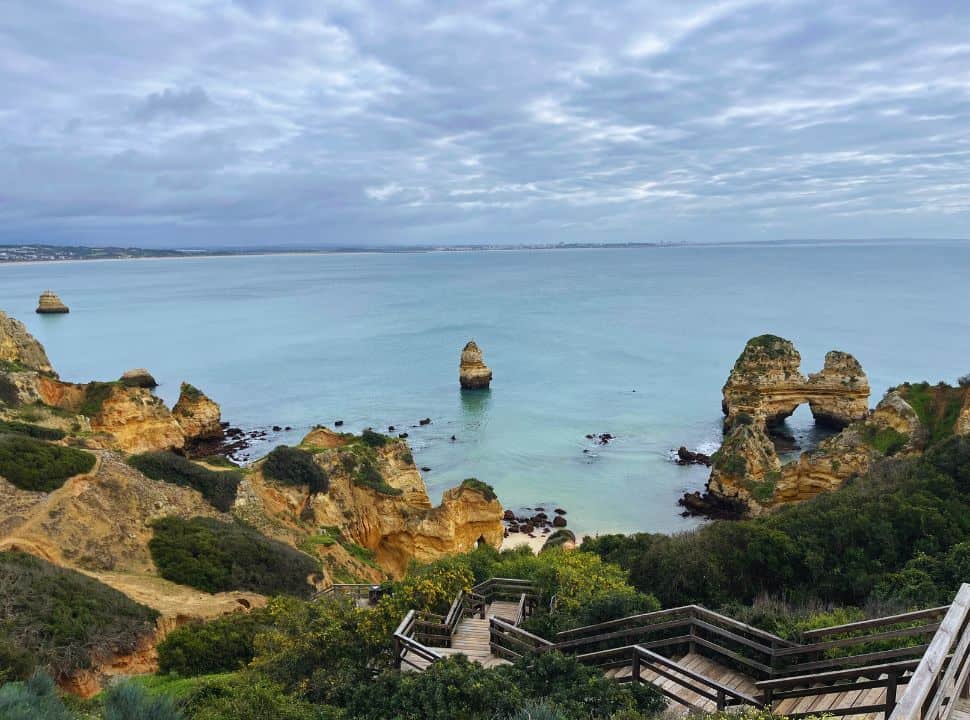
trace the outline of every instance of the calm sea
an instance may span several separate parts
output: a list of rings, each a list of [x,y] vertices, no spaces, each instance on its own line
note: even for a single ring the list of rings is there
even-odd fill
[[[681,492],[703,487],[706,469],[677,467],[668,456],[679,444],[712,452],[720,440],[720,388],[747,338],[767,331],[792,339],[802,354],[804,372],[819,370],[827,349],[855,353],[870,377],[874,403],[888,386],[903,380],[952,380],[970,370],[970,245],[926,243],[913,245],[725,247],[243,257],[0,265],[0,308],[22,320],[45,345],[56,368],[67,380],[113,379],[130,367],[147,366],[161,382],[159,394],[173,403],[182,379],[197,384],[221,404],[225,419],[245,428],[292,425],[293,432],[270,433],[271,443],[296,443],[312,424],[344,419],[346,429],[395,427],[406,431],[432,496],[472,475],[493,484],[506,506],[563,506],[578,531],[674,531],[691,526],[674,505]],[[479,343],[495,375],[491,391],[461,394],[456,375],[461,347],[472,337]],[[34,315],[38,294],[51,287],[73,310],[67,317]],[[789,421],[797,436],[812,441],[811,415],[802,409]],[[606,431],[617,437],[606,448],[593,445],[584,435]],[[412,428],[424,416],[434,419],[426,428]]]

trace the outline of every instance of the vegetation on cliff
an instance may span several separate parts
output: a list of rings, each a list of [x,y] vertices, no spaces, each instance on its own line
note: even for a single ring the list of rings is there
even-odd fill
[[[215,471],[204,467],[170,451],[160,451],[139,454],[128,458],[128,463],[149,478],[198,490],[211,505],[222,512],[228,512],[232,507],[236,499],[239,484],[244,476],[237,470]]]
[[[489,501],[497,499],[497,495],[491,485],[475,478],[466,478],[462,482],[460,487],[477,491],[483,496],[485,500]]]
[[[9,420],[7,421],[0,421],[0,434],[9,433],[24,435],[37,439],[57,441],[63,439],[66,434],[64,431],[54,428],[45,427],[25,422]]]
[[[88,667],[107,656],[132,652],[146,633],[153,631],[158,612],[135,602],[120,592],[76,571],[58,567],[31,555],[14,551],[0,551],[0,681],[26,678],[38,667],[44,667],[57,674],[67,674],[75,670]]]
[[[609,535],[585,540],[581,548],[626,568],[638,590],[655,593],[666,607],[696,602],[715,607],[730,602],[749,603],[762,594],[827,603],[864,603],[870,600],[893,601],[904,605],[949,602],[960,580],[967,580],[965,559],[970,549],[970,437],[955,437],[937,446],[920,458],[888,459],[878,463],[868,475],[850,482],[837,492],[822,494],[807,502],[782,509],[770,516],[747,521],[716,521],[691,532],[674,536],[642,533],[629,536]]]
[[[239,670],[251,661],[255,653],[254,641],[257,634],[268,629],[268,613],[261,608],[248,612],[239,612],[204,623],[195,623],[175,629],[158,645],[159,669],[162,673],[176,673],[185,677]]]
[[[329,488],[329,479],[325,471],[314,460],[314,455],[306,450],[280,445],[268,454],[262,467],[263,473],[266,477],[285,484],[301,486],[307,486],[311,494],[326,493]]]
[[[282,593],[307,598],[314,589],[306,580],[319,570],[317,561],[287,545],[270,539],[240,522],[223,522],[210,518],[197,517],[187,520],[175,517],[165,517],[153,523],[153,535],[148,548],[163,578],[208,592],[219,592],[231,590],[248,590],[265,594]]]
[[[74,448],[65,447],[22,435],[0,435],[0,475],[19,489],[33,491],[50,492],[62,486],[66,480],[75,475],[89,472],[95,465],[96,459],[94,455]]]
[[[916,412],[925,435],[919,439],[922,446],[929,446],[943,441],[953,436],[955,426],[963,404],[966,387],[959,385],[955,387],[943,382],[933,386],[926,382],[920,383],[906,383],[894,388]]]

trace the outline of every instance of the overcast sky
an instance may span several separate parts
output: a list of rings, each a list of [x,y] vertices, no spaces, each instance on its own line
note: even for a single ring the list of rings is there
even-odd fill
[[[398,2],[359,0],[4,0],[0,20],[0,242],[63,242],[159,245],[311,245],[758,240],[790,238],[970,237],[970,1],[726,0],[715,2],[546,2],[542,1]]]

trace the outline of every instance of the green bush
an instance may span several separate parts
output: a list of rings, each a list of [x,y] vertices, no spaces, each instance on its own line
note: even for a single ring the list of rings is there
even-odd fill
[[[305,597],[309,596],[314,588],[306,582],[308,577],[318,571],[317,563],[307,555],[280,542],[267,538],[255,530],[238,522],[225,523],[214,519],[198,517],[187,520],[175,517],[167,517],[153,522],[153,536],[149,543],[151,554],[163,578],[208,592],[219,592],[231,590],[248,590],[265,594],[283,593]]]
[[[261,609],[246,613],[240,612],[203,623],[195,623],[175,629],[158,645],[159,667],[162,673],[174,672],[184,677],[189,677],[237,670],[247,665],[255,654],[254,641],[256,635],[267,628],[267,613]]]
[[[21,490],[48,492],[58,489],[72,476],[88,472],[94,467],[96,460],[94,455],[77,449],[56,445],[29,437],[17,435],[0,436],[0,475]]]
[[[378,469],[378,460],[374,448],[358,443],[340,451],[339,460],[345,471],[349,473],[354,484],[360,486],[369,488],[386,495],[396,496],[401,495],[403,491],[388,484]]]
[[[850,482],[837,492],[822,494],[807,502],[783,508],[769,516],[748,521],[715,521],[696,530],[673,536],[643,533],[630,536],[604,536],[585,540],[581,548],[629,570],[632,583],[643,592],[654,592],[666,607],[698,602],[713,607],[732,602],[748,602],[765,593],[781,594],[797,601],[819,600],[828,603],[864,604],[878,585],[884,589],[879,599],[885,601],[895,594],[899,600],[952,596],[957,580],[944,574],[935,576],[924,568],[913,568],[902,586],[890,578],[922,553],[942,560],[954,548],[970,538],[970,438],[954,437],[935,446],[920,459],[889,459],[875,465],[868,476]]]
[[[201,466],[181,456],[169,451],[144,453],[130,457],[128,463],[151,479],[162,481],[198,490],[211,505],[222,512],[227,512],[232,508],[237,496],[238,486],[244,476],[239,471],[215,471]]]
[[[58,696],[54,682],[47,674],[39,673],[26,682],[13,682],[0,687],[0,719],[5,720],[73,720],[73,716],[64,705]]]
[[[36,439],[56,441],[64,438],[66,434],[61,430],[18,421],[0,421],[0,434],[5,433],[11,433],[29,436]]]
[[[76,571],[60,568],[33,556],[15,551],[0,552],[0,590],[4,599],[0,606],[0,646],[15,647],[21,652],[18,658],[22,673],[32,664],[48,666],[57,673],[68,673],[76,669],[89,667],[96,660],[114,653],[123,654],[135,651],[142,637],[153,630],[158,612],[133,601],[120,592]],[[22,653],[30,653],[30,661]]]
[[[133,682],[129,681],[112,686],[106,691],[104,699],[104,720],[181,720],[182,714],[176,709],[172,699],[163,695],[150,695],[143,687]]]
[[[111,395],[115,387],[120,385],[120,382],[91,382],[85,388],[85,395],[81,405],[78,410],[78,413],[89,418],[93,418],[100,414],[104,404]]]
[[[182,704],[187,718],[194,720],[325,720],[336,719],[336,715],[326,709],[314,705],[287,694],[281,686],[257,674],[246,673],[236,675],[207,678],[192,688]]]
[[[374,431],[370,428],[367,428],[362,431],[360,438],[363,443],[368,446],[373,448],[382,447],[390,441],[390,438]]]
[[[277,447],[267,455],[262,469],[265,476],[287,485],[307,485],[311,494],[326,493],[329,487],[329,479],[325,471],[314,462],[314,454],[303,450],[282,445]]]
[[[475,490],[482,494],[486,501],[491,501],[497,499],[497,496],[492,486],[476,478],[468,478],[463,480],[460,487]]]
[[[924,382],[911,384],[907,383],[895,388],[914,409],[921,423],[928,431],[928,445],[937,444],[953,436],[955,425],[961,409],[966,390],[962,387],[953,387],[941,382],[934,387]]]
[[[909,436],[890,427],[882,428],[878,428],[872,425],[866,425],[863,431],[863,437],[866,442],[876,450],[884,455],[891,456],[895,454],[904,447],[909,440]]]

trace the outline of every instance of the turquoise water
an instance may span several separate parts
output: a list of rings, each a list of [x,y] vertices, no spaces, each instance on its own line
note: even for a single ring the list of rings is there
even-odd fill
[[[432,496],[471,475],[492,483],[506,505],[561,505],[578,531],[673,531],[691,526],[674,504],[682,492],[703,487],[707,469],[679,467],[669,461],[668,452],[681,444],[712,451],[720,439],[720,388],[747,338],[769,331],[793,339],[802,354],[804,372],[820,369],[825,351],[836,347],[856,354],[871,379],[874,403],[887,386],[906,379],[950,380],[970,371],[970,245],[923,244],[908,246],[696,247],[633,249],[239,257],[0,266],[0,308],[23,320],[44,344],[63,378],[76,381],[117,378],[126,368],[146,366],[160,379],[159,395],[173,403],[183,378],[201,387],[222,405],[224,418],[244,428],[292,425],[292,433],[269,434],[272,442],[296,443],[313,423],[344,419],[346,429],[398,427],[405,429]],[[460,349],[470,337],[478,341],[495,375],[491,391],[462,395],[456,378]],[[66,316],[37,316],[33,312],[38,294],[48,287],[59,293],[73,312]],[[812,438],[811,416],[801,409],[791,421],[797,435]],[[618,439],[602,449],[584,438],[590,433],[611,432]],[[410,428],[423,416],[434,420],[427,428]]]

